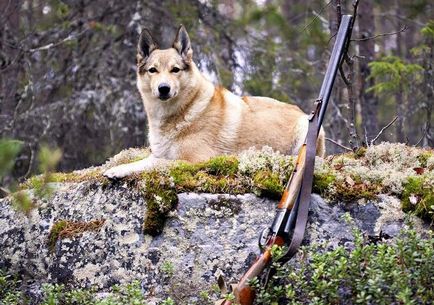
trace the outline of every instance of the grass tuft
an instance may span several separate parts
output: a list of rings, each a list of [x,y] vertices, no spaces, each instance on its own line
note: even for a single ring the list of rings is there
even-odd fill
[[[48,246],[51,251],[53,251],[55,247],[56,243],[59,239],[68,238],[79,236],[84,232],[89,231],[98,231],[103,225],[105,221],[103,218],[98,220],[93,220],[88,222],[84,222],[63,220],[56,221],[53,225],[50,231],[48,239]]]

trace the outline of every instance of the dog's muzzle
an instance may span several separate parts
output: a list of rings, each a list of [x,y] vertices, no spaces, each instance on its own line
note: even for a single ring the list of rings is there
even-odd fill
[[[158,86],[159,98],[159,99],[164,100],[166,100],[170,98],[170,92],[171,88],[170,88],[169,84],[165,83],[163,83]]]

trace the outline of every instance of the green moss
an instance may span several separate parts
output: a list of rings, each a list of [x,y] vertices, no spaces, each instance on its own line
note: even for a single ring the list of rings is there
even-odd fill
[[[429,181],[429,177],[424,175],[419,176],[415,176],[409,177],[407,181],[404,185],[404,190],[402,194],[401,201],[402,209],[407,212],[414,212],[418,216],[422,218],[434,220],[434,194],[433,190],[432,181]]]
[[[425,168],[427,167],[427,163],[428,159],[434,155],[434,153],[431,151],[425,151],[421,153],[417,158],[419,162],[421,167]]]
[[[200,168],[198,165],[196,165],[180,161],[181,162],[178,162],[173,166],[169,169],[169,175],[173,178],[173,182],[177,185],[182,185],[188,188],[193,188],[197,186],[197,180],[195,176]]]
[[[314,175],[313,184],[313,192],[323,195],[330,187],[335,181],[336,180],[336,176],[332,173],[322,173],[320,174],[316,174]]]
[[[69,222],[65,220],[61,220],[54,223],[50,231],[48,239],[48,246],[51,251],[53,250],[57,241],[60,237],[60,233],[65,229],[68,223]]]
[[[372,199],[376,197],[376,195],[380,193],[382,189],[380,183],[372,183],[369,181],[365,181],[359,176],[353,174],[346,177],[346,179],[337,179],[336,173],[330,169],[330,171],[318,173],[314,174],[312,191],[318,194],[348,202],[353,200],[362,199],[360,198]]]
[[[238,168],[239,162],[237,158],[233,156],[217,156],[202,164],[203,168],[207,171],[206,172],[212,175],[216,175],[229,176],[235,175],[238,172]]]
[[[373,199],[377,197],[375,196],[381,192],[381,185],[373,184],[368,182],[358,181],[355,180],[354,183],[349,184],[348,182],[344,181],[336,181],[333,185],[335,190],[334,197],[339,198],[340,200],[349,202],[355,200],[364,198],[367,199]]]
[[[102,183],[107,181],[108,179],[101,175],[101,170],[97,169],[93,169],[91,170],[82,171],[78,171],[67,173],[58,172],[56,173],[48,173],[41,175],[31,177],[19,186],[20,189],[33,189],[37,190],[48,183],[77,183],[87,181],[100,182]]]
[[[283,193],[284,187],[283,183],[281,182],[278,174],[273,172],[270,170],[262,170],[254,174],[253,181],[254,185],[259,191],[260,195],[272,198],[277,198],[281,197],[282,193]]]
[[[145,216],[144,227],[145,234],[155,235],[160,234],[163,229],[168,213],[176,207],[178,200],[177,193],[185,191],[199,191],[213,193],[234,193],[241,192],[238,183],[234,177],[238,170],[238,160],[232,156],[219,156],[202,163],[196,164],[192,164],[184,162],[178,162],[168,170],[168,174],[161,172],[155,171],[144,173],[141,177],[143,184],[142,190],[147,203],[147,212]]]
[[[365,155],[367,150],[366,147],[361,147],[357,149],[356,149],[353,154],[355,155],[353,156],[357,159],[363,158]]]
[[[204,162],[193,164],[180,161],[176,162],[167,169],[160,169],[126,178],[127,182],[139,188],[143,194],[148,206],[147,212],[144,223],[144,232],[153,235],[159,234],[162,230],[168,213],[176,207],[177,201],[177,194],[183,192],[198,192],[240,194],[252,192],[260,196],[278,199],[282,194],[285,183],[289,177],[293,166],[293,159],[267,150],[246,152],[238,158],[234,156],[218,156]],[[354,152],[331,157],[323,161],[314,176],[313,191],[326,196],[332,200],[350,201],[362,198],[373,199],[380,193],[389,192],[395,182],[394,194],[402,195],[400,189],[402,181],[406,179],[399,176],[400,168],[408,168],[407,164],[416,164],[420,162],[423,167],[431,163],[432,151],[413,148],[406,149],[405,145],[387,143],[366,149],[362,148]],[[94,181],[99,182],[104,186],[113,183],[101,175],[101,167],[89,170],[66,173],[55,173],[32,177],[25,182],[23,188],[43,189],[47,182],[71,182]],[[417,209],[419,215],[425,215],[430,212],[432,197],[429,191],[425,191],[428,187],[424,186],[421,190],[406,191],[410,194],[412,192],[421,199]],[[136,157],[141,159],[149,151],[130,149],[117,155],[111,162],[115,164],[134,161]],[[402,206],[411,206],[407,195],[402,196],[406,201]],[[371,178],[368,174],[371,169],[378,172]],[[421,172],[430,173],[432,169],[425,167]],[[378,169],[379,165],[385,170],[383,175]],[[409,189],[414,188],[410,182],[405,188]],[[388,182],[384,184],[385,178],[392,178]],[[373,161],[382,159],[378,165]]]
[[[154,236],[159,234],[162,232],[168,213],[175,208],[178,202],[178,199],[175,188],[171,184],[167,176],[163,175],[157,171],[152,171],[143,173],[142,178],[143,182],[142,191],[147,203],[147,210],[144,222],[144,233]]]

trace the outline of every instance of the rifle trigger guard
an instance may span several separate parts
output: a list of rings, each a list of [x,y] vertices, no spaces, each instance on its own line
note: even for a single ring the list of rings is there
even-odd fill
[[[263,229],[259,236],[258,242],[258,246],[262,252],[267,244],[268,239],[271,229],[268,227],[267,227]]]

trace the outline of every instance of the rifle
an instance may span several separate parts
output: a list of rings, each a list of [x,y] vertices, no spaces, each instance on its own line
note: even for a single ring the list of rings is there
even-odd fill
[[[342,60],[344,52],[348,46],[351,34],[351,15],[343,15],[333,49],[319,95],[314,104],[314,109],[308,117],[309,125],[306,138],[298,154],[293,171],[286,185],[281,199],[277,207],[276,214],[271,226],[262,232],[259,239],[259,246],[262,252],[236,285],[233,291],[236,304],[245,305],[252,305],[256,294],[254,290],[249,284],[250,281],[261,275],[264,270],[271,265],[273,246],[288,246],[283,256],[277,262],[284,264],[295,255],[303,239],[307,220],[311,194],[317,139],[338,70]],[[269,269],[264,282],[266,284],[273,273],[273,269]],[[231,300],[226,300],[219,304],[226,305],[234,304]]]

